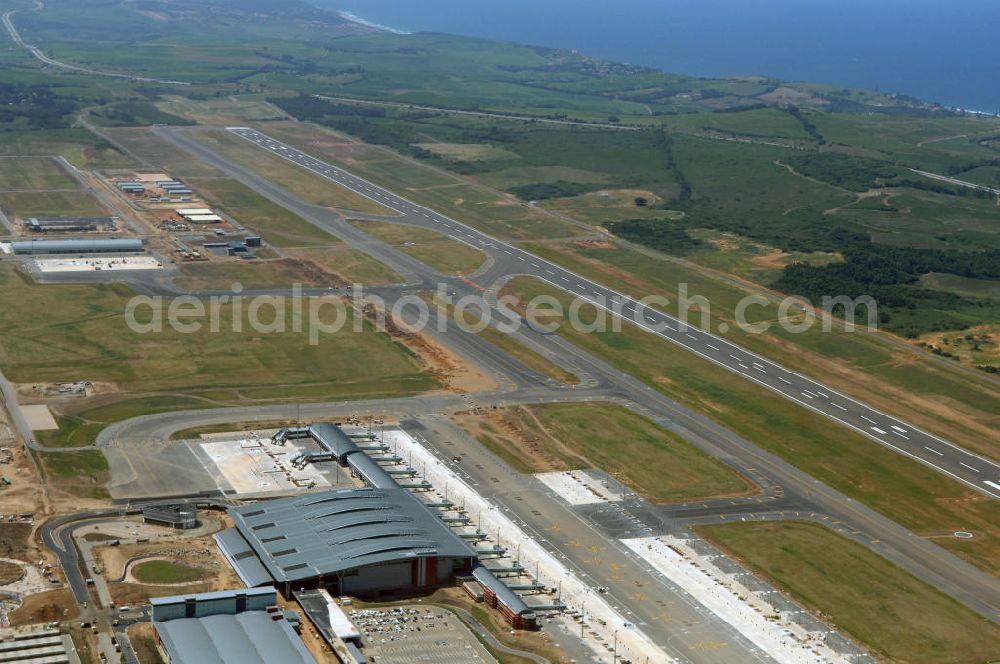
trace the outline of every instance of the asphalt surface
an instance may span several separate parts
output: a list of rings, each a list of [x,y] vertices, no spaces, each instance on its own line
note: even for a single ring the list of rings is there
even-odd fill
[[[500,498],[513,514],[533,528],[557,527],[612,544],[620,537],[673,532],[692,524],[730,519],[802,518],[819,521],[874,550],[995,622],[1000,614],[1000,581],[810,477],[787,463],[560,338],[524,327],[516,334],[522,342],[585,379],[580,387],[564,386],[534,372],[479,337],[451,326],[443,333],[431,326],[426,330],[468,362],[475,364],[497,381],[497,389],[472,395],[436,394],[408,398],[317,404],[259,406],[187,411],[149,415],[113,425],[101,433],[97,442],[109,457],[116,483],[141,483],[159,477],[164,495],[170,490],[177,466],[153,464],[153,449],[168,455],[175,446],[164,444],[174,431],[201,425],[284,418],[297,415],[307,419],[344,417],[356,413],[380,413],[401,419],[517,404],[597,400],[616,402],[661,424],[751,479],[764,490],[760,496],[677,506],[653,506],[632,498],[618,510],[590,513],[586,509],[568,516],[541,488],[533,501]],[[192,133],[161,129],[159,133],[280,205],[407,275],[407,286],[378,291],[389,302],[443,281],[458,296],[483,292],[478,284],[461,279],[449,279],[348,224],[341,213],[307,203],[274,184],[202,147]],[[620,563],[636,575],[607,574],[564,543],[550,540],[551,546],[584,573],[596,574],[628,611],[633,609],[636,583],[665,592],[662,579],[635,560]],[[492,259],[473,277],[487,284],[513,273],[526,273],[533,258],[543,272],[560,270],[522,252],[524,260],[508,257],[502,247],[514,248],[469,231],[463,240],[491,250]],[[692,618],[682,627],[675,625],[661,632],[650,607],[638,609],[644,627],[672,642],[678,635],[726,631],[716,621]],[[75,569],[77,557],[67,529],[57,530],[67,522],[54,521],[43,533],[43,539],[64,561],[64,569]],[[758,656],[744,643],[727,637],[726,659],[697,655],[698,661],[747,661]],[[133,286],[157,294],[176,292],[169,280],[136,274]],[[667,594],[658,595],[656,607],[671,606],[671,614],[684,613],[689,601]],[[83,578],[69,581],[79,602],[88,594]],[[428,442],[440,450],[444,442],[428,435]],[[410,224],[412,212],[391,220]],[[18,422],[17,406],[10,409]]]
[[[610,312],[622,316],[643,328],[794,402],[858,432],[895,451],[916,460],[993,498],[1000,498],[1000,464],[975,454],[857,401],[822,384],[714,335],[691,326],[622,294],[423,206],[418,205],[379,186],[250,128],[229,128],[232,133],[266,150],[393,210],[404,218],[397,221],[435,230],[479,249],[495,259],[492,269],[482,279],[486,285],[513,275],[528,275],[538,278]]]
[[[484,342],[452,325],[440,338],[463,358],[495,376],[507,375],[508,385],[490,393],[471,395],[477,405],[485,407],[549,401],[598,400],[617,402],[653,420],[740,472],[781,488],[785,496],[808,502],[810,510],[834,522],[848,524],[853,537],[991,620],[1000,621],[1000,581],[931,542],[823,484],[789,464],[703,416],[675,402],[628,375],[576,347],[558,335],[544,334],[523,325],[517,336],[558,363],[588,377],[590,384],[586,389],[572,389],[544,380],[509,358],[500,365],[494,361],[496,354],[480,354]],[[344,221],[341,215],[305,202],[271,182],[205,148],[192,132],[163,128],[158,133],[195,156],[255,189],[258,193],[349,242],[378,259],[402,259],[394,252]],[[270,407],[236,408],[148,416],[118,424],[100,435],[99,443],[127,449],[130,440],[167,440],[172,431],[193,426],[266,418]],[[538,269],[544,277],[580,278],[517,249],[438,215],[451,226],[449,235],[461,231],[463,240],[495,256],[489,271],[496,280],[506,274]],[[458,402],[433,402],[431,397],[417,397],[413,400],[382,400],[366,408],[359,403],[355,412],[374,412],[400,417],[409,412],[446,413],[471,407],[467,396]],[[458,279],[447,279],[410,259],[414,277],[422,282],[447,281],[458,295],[481,293],[481,287]],[[302,404],[300,413],[304,417],[334,416],[345,404]],[[416,216],[433,228],[435,212],[405,202],[409,212],[393,221],[407,224]],[[750,364],[759,361],[764,371],[753,370],[782,384],[777,370],[741,350]],[[402,209],[404,201],[382,189],[378,202]],[[364,194],[375,193],[375,186],[355,178],[355,185]],[[702,333],[703,342],[721,347],[722,341]],[[827,395],[826,403],[838,398],[834,392],[813,387]],[[276,406],[277,411],[287,418],[289,406]],[[875,412],[858,405],[859,412]],[[343,173],[330,167],[332,174]]]

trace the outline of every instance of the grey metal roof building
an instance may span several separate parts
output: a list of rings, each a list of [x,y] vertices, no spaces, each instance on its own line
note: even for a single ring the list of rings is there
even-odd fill
[[[265,612],[256,611],[233,615],[219,615],[202,618],[181,619],[155,624],[161,643],[168,654],[169,664],[313,664],[316,660],[311,657],[289,623],[283,620],[274,620]]]
[[[64,240],[39,240],[17,241],[10,243],[14,254],[21,255],[66,254],[101,253],[135,253],[143,251],[143,241],[139,239],[68,239]]]
[[[228,509],[243,543],[224,533],[216,539],[245,582],[261,580],[261,565],[272,581],[288,587],[317,584],[336,584],[338,592],[383,590],[436,585],[450,578],[454,572],[470,570],[476,553],[430,509],[403,488],[381,488],[343,489],[253,504]],[[255,556],[246,555],[251,548]]]

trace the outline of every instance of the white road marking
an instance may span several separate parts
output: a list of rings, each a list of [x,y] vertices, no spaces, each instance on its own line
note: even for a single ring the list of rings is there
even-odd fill
[[[870,418],[864,415],[861,415],[861,418],[873,424],[877,423],[876,422]]]
[[[933,448],[926,446],[923,448],[939,456],[945,456],[941,452]]]
[[[887,433],[886,431],[874,426],[870,428],[881,435],[885,435]]]
[[[1000,484],[998,484],[992,481],[988,480],[984,481],[984,483],[993,488],[1000,490]]]
[[[706,344],[708,347],[713,349],[714,350],[718,351],[719,349],[718,347],[712,344]]]
[[[840,404],[833,402],[830,404],[844,411],[847,411],[847,408]]]
[[[960,462],[960,466],[961,465],[965,467],[974,472],[978,473],[981,471],[980,470],[967,464],[963,462]]]

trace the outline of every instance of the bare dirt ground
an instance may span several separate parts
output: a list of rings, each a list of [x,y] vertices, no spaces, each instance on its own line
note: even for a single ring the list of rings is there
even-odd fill
[[[487,375],[449,350],[434,341],[426,335],[416,332],[408,327],[396,323],[387,315],[386,322],[386,331],[421,359],[430,374],[438,380],[446,391],[459,393],[485,391],[497,388],[497,384]],[[373,310],[366,308],[364,315],[371,319],[376,315]]]
[[[194,534],[190,531],[162,529],[162,534],[157,535],[157,541],[139,544],[103,545],[95,546],[93,550],[94,555],[104,571],[104,576],[110,581],[121,581],[126,575],[126,569],[130,561],[157,559],[164,559],[206,569],[217,577],[227,571],[231,572],[228,564],[220,554],[212,535],[225,527],[229,524],[228,518],[220,514],[202,512],[199,517],[203,524]]]
[[[11,626],[24,625],[43,622],[60,621],[74,618],[78,615],[76,605],[71,592],[67,587],[27,596],[24,600],[22,605],[9,616]]]
[[[547,472],[567,470],[569,468],[564,459],[551,453],[549,443],[542,443],[542,439],[537,435],[527,432],[510,418],[505,418],[496,413],[477,414],[465,412],[454,415],[452,419],[479,441],[484,438],[491,438],[503,447],[516,450],[518,455],[524,459],[524,465],[536,472]],[[570,456],[575,456],[574,452],[566,447],[558,439],[548,436],[548,440]]]
[[[0,513],[5,517],[23,512],[33,512],[37,515],[43,510],[44,500],[41,484],[35,472],[31,462],[23,448],[8,448],[10,452],[10,463],[0,465],[0,474],[11,482],[10,486],[0,487]]]

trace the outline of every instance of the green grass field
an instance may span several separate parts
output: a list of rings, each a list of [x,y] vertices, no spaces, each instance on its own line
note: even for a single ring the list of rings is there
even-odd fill
[[[56,191],[34,191],[32,192],[10,192],[0,194],[0,207],[8,217],[18,217],[25,220],[31,217],[66,216],[78,215],[85,216],[104,216],[109,213],[90,194],[83,191],[74,192]]]
[[[308,153],[350,170],[358,175],[421,204],[499,237],[510,239],[531,239],[572,236],[579,234],[579,228],[535,209],[516,204],[513,197],[497,193],[444,170],[368,145],[349,140],[328,129],[305,123],[274,122],[256,125],[259,129]]]
[[[404,283],[404,278],[386,265],[355,248],[344,244],[331,247],[301,248],[290,249],[286,252],[295,259],[309,262],[325,272],[333,275],[340,282],[347,284],[362,284],[368,286],[390,285]]]
[[[849,334],[838,329],[824,333],[819,327],[794,335],[775,325],[765,334],[745,333],[734,322],[736,305],[751,291],[682,261],[646,254],[624,248],[605,248],[566,243],[532,243],[528,248],[537,254],[606,285],[638,298],[653,294],[669,298],[671,313],[676,313],[680,285],[686,285],[690,297],[703,296],[711,303],[711,326],[715,332],[724,321],[730,328],[723,336],[755,352],[953,441],[988,456],[998,455],[994,433],[1000,426],[1000,395],[986,376],[972,375],[922,359],[901,345],[895,345],[861,331]],[[753,306],[747,310],[747,323],[775,320],[776,304],[766,309]]]
[[[279,247],[330,246],[339,242],[335,237],[267,199],[235,180],[223,179],[197,179],[188,181],[200,193],[205,196],[207,202],[218,207],[240,222],[242,226],[260,235],[269,243]]]
[[[239,164],[278,184],[306,200],[317,205],[391,216],[396,213],[389,209],[305,169],[294,165],[245,140],[221,130],[198,132],[198,140]]]
[[[698,532],[744,562],[814,611],[819,612],[839,628],[887,661],[912,664],[975,664],[1000,659],[1000,627],[979,616],[956,601],[869,550],[816,524],[799,522],[717,524],[695,528]]]
[[[208,570],[167,560],[152,560],[136,564],[132,569],[132,574],[138,582],[148,584],[177,584],[199,582],[211,574]]]
[[[486,328],[478,333],[483,338],[516,359],[529,368],[539,373],[562,383],[574,385],[579,383],[581,379],[557,363],[545,357],[524,345],[511,335],[503,333],[493,328]]]
[[[18,382],[52,382],[78,380],[107,381],[132,397],[152,394],[183,395],[204,395],[217,400],[246,401],[293,398],[323,399],[413,393],[431,389],[436,384],[410,352],[387,335],[366,326],[364,333],[353,333],[350,323],[334,335],[321,337],[319,345],[309,345],[306,332],[258,333],[251,329],[244,306],[243,332],[234,331],[232,308],[220,307],[219,332],[212,333],[206,323],[198,333],[183,334],[165,325],[162,333],[142,334],[128,329],[124,314],[132,293],[122,286],[92,285],[38,286],[24,280],[9,264],[0,267],[0,307],[9,314],[0,326],[0,360],[9,379]],[[286,330],[291,330],[290,312],[285,310]],[[269,311],[263,311],[261,321],[271,321]],[[148,312],[136,318],[148,322]]]
[[[1000,505],[922,465],[881,446],[846,427],[831,425],[829,421],[670,343],[627,323],[620,332],[584,333],[562,324],[558,333],[575,344],[627,372],[679,402],[707,416],[845,494],[868,505],[921,535],[967,529],[976,532],[975,540],[942,539],[937,542],[984,569],[994,573],[1000,570]],[[522,278],[511,283],[512,291],[525,303],[537,294],[551,295],[568,307],[566,295],[532,279]],[[582,319],[589,320],[585,306]]]
[[[182,276],[174,280],[178,286],[193,292],[220,289],[231,289],[234,284],[240,284],[245,290],[265,290],[271,288],[291,287],[294,283],[306,288],[329,287],[342,283],[340,279],[300,260],[291,259],[217,262],[207,263],[187,263],[180,266]]]
[[[746,480],[678,436],[620,406],[609,404],[590,403],[586,404],[550,404],[509,408],[495,414],[496,422],[488,420],[480,425],[479,441],[523,472],[594,467],[607,472],[653,502],[662,503],[747,493],[753,489]],[[530,452],[518,448],[519,444],[529,446]]]
[[[54,159],[43,157],[2,157],[0,161],[0,190],[42,190],[65,189],[79,189],[79,183],[65,172]]]
[[[46,482],[52,491],[92,499],[107,499],[110,497],[104,486],[110,478],[109,467],[103,453],[97,449],[75,452],[38,453]]]
[[[159,137],[149,127],[108,127],[101,130],[112,140],[137,159],[164,170],[173,177],[187,178],[202,177],[221,177],[222,173],[213,167],[202,162],[168,141]]]
[[[368,221],[351,221],[353,225],[409,255],[428,266],[445,274],[454,275],[464,275],[475,271],[485,260],[485,255],[480,251],[437,232],[417,227],[388,223]]]

